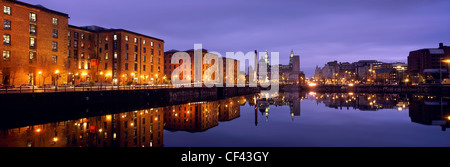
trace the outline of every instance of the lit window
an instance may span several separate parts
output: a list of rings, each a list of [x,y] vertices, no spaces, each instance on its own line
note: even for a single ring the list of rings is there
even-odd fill
[[[72,36],[71,35],[71,32],[69,30],[68,32],[68,37]]]
[[[10,60],[10,51],[6,50],[4,51],[3,52],[3,60],[8,61]]]
[[[30,21],[35,22],[36,22],[36,14],[34,13],[30,13],[29,16]]]
[[[29,54],[29,60],[31,61],[35,59],[35,56],[36,52],[34,52],[30,51]]]
[[[36,25],[32,24],[30,24],[30,34],[32,35],[36,35]]]
[[[154,46],[152,41],[150,44],[152,46]]]
[[[3,44],[6,45],[10,45],[10,35],[8,34],[4,34],[3,37]]]
[[[54,18],[53,17],[52,22],[54,25],[58,25],[58,19],[57,18]]]
[[[85,38],[85,34],[81,34],[81,39],[84,39]]]
[[[146,56],[143,56],[143,62],[146,62]]]
[[[4,20],[4,29],[10,30],[11,28],[11,21],[7,20]]]
[[[68,43],[69,48],[71,44],[71,40],[69,38]]]
[[[56,55],[52,55],[52,62],[56,64],[57,62],[57,56]]]
[[[134,57],[134,61],[137,61],[137,54],[135,54]]]
[[[146,40],[143,40],[143,44],[145,45],[146,44]]]
[[[57,51],[57,42],[52,42],[52,51]]]
[[[105,41],[108,41],[109,40],[108,36],[105,36]]]
[[[129,40],[128,36],[125,36],[125,41],[128,41]]]
[[[74,48],[78,48],[78,41],[76,40],[74,40],[74,45],[73,43],[74,47]]]
[[[108,53],[105,53],[105,60],[108,60]]]
[[[4,6],[4,14],[11,15],[11,8],[7,6]]]
[[[115,53],[114,51],[114,59],[117,59],[117,55],[118,56],[116,51]]]
[[[117,35],[114,35],[113,38],[115,40],[117,40]]]
[[[58,36],[58,30],[54,29],[53,28],[52,37],[57,38]]]
[[[134,38],[134,43],[137,43],[137,38]]]

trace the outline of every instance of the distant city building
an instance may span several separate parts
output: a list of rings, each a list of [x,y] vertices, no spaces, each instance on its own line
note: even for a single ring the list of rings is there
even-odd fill
[[[216,63],[217,63],[218,67],[219,73],[222,73],[222,77],[219,77],[219,82],[221,82],[225,85],[228,79],[227,75],[231,75],[229,78],[231,84],[236,85],[238,77],[238,67],[240,67],[240,62],[237,60],[229,58],[219,58],[217,55],[219,62],[212,61],[212,64],[203,64],[203,59],[208,52],[206,49],[202,49],[201,54],[202,61],[200,60],[202,64],[201,70],[201,74],[195,72],[194,66],[195,62],[194,55],[194,49],[184,51],[190,56],[191,62],[190,67],[190,71],[188,66],[179,67],[183,64],[181,59],[179,63],[173,64],[171,63],[172,57],[175,53],[180,52],[180,51],[172,49],[164,53],[164,66],[165,74],[169,81],[172,77],[172,74],[176,68],[180,67],[181,69],[183,72],[178,76],[181,81],[185,74],[191,74],[190,78],[186,78],[193,83],[195,82],[195,77],[199,75],[201,76],[201,81],[203,81],[203,76],[205,71]],[[211,76],[211,80],[215,80],[215,72]],[[227,71],[227,66],[233,67],[228,69],[233,71]],[[208,77],[205,78],[209,79]],[[232,72],[232,74],[229,73]]]
[[[444,46],[443,43],[440,43],[438,48],[428,48],[416,50],[409,53],[408,60],[408,72],[411,76],[412,82],[419,83],[439,83],[441,78],[448,78],[448,71],[449,63],[447,63],[442,61],[450,59],[450,46]]]
[[[301,70],[300,72],[300,56],[298,55],[294,55],[294,54],[293,50],[292,50],[289,57],[289,64],[287,65],[280,65],[279,68],[279,72],[280,74],[279,79],[281,83],[290,84],[303,84],[305,75],[304,74]]]
[[[351,63],[347,62],[343,62],[343,63],[335,61],[329,62],[321,68],[317,66],[316,67],[314,78],[315,81],[322,84],[341,84],[360,83],[358,82],[367,83],[392,84],[397,84],[403,80],[405,72],[407,68],[405,63],[398,62],[394,63],[386,63],[374,60],[361,60]]]

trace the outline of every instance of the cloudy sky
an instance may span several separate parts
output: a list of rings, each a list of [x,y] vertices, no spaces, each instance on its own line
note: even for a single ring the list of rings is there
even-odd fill
[[[308,77],[312,76],[316,65],[323,66],[326,62],[335,60],[353,62],[359,60],[373,59],[388,62],[405,62],[409,51],[424,48],[437,48],[439,41],[450,46],[450,1],[446,0],[313,0],[306,1],[268,0],[162,0],[158,1],[148,0],[76,0],[72,1],[52,0],[21,0],[33,4],[40,4],[48,8],[66,13],[70,16],[69,23],[77,26],[96,25],[108,28],[121,28],[126,29],[165,40],[165,50],[175,49],[182,50],[192,49],[195,43],[202,43],[205,49],[221,53],[242,51],[247,52],[256,50],[260,51],[279,52],[282,64],[286,64],[291,49],[296,55],[300,55],[301,67]]]

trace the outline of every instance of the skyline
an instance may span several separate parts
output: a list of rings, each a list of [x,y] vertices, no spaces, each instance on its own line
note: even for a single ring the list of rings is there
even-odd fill
[[[326,0],[310,2],[297,2],[287,1],[283,2],[235,1],[219,2],[193,1],[187,2],[178,0],[167,2],[160,2],[138,1],[134,3],[125,3],[121,1],[104,1],[67,1],[45,0],[37,1],[23,0],[24,2],[36,5],[40,4],[47,8],[69,14],[69,24],[77,26],[97,25],[107,28],[122,28],[165,40],[165,51],[172,49],[183,50],[191,49],[195,43],[202,43],[205,49],[221,53],[241,51],[245,53],[253,50],[275,52],[280,52],[280,64],[287,64],[289,60],[289,54],[292,49],[296,55],[300,55],[300,64],[307,77],[313,76],[316,65],[321,66],[329,61],[352,62],[359,60],[378,60],[386,62],[406,62],[409,51],[425,48],[437,48],[439,43],[449,44],[450,39],[444,37],[450,36],[450,24],[445,21],[450,19],[450,14],[447,8],[450,4],[448,1],[397,1],[393,2],[387,1],[353,1],[337,2]]]

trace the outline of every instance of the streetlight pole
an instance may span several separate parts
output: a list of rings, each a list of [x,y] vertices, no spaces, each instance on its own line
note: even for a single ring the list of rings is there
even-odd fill
[[[103,72],[100,72],[100,91],[102,88],[102,84]]]
[[[56,82],[58,82],[59,74],[59,70],[56,70],[55,73],[55,91],[57,91],[57,87],[58,83]]]
[[[41,73],[43,72],[39,71],[38,74],[38,79],[39,81],[38,86],[42,85],[41,84],[40,81]]]

